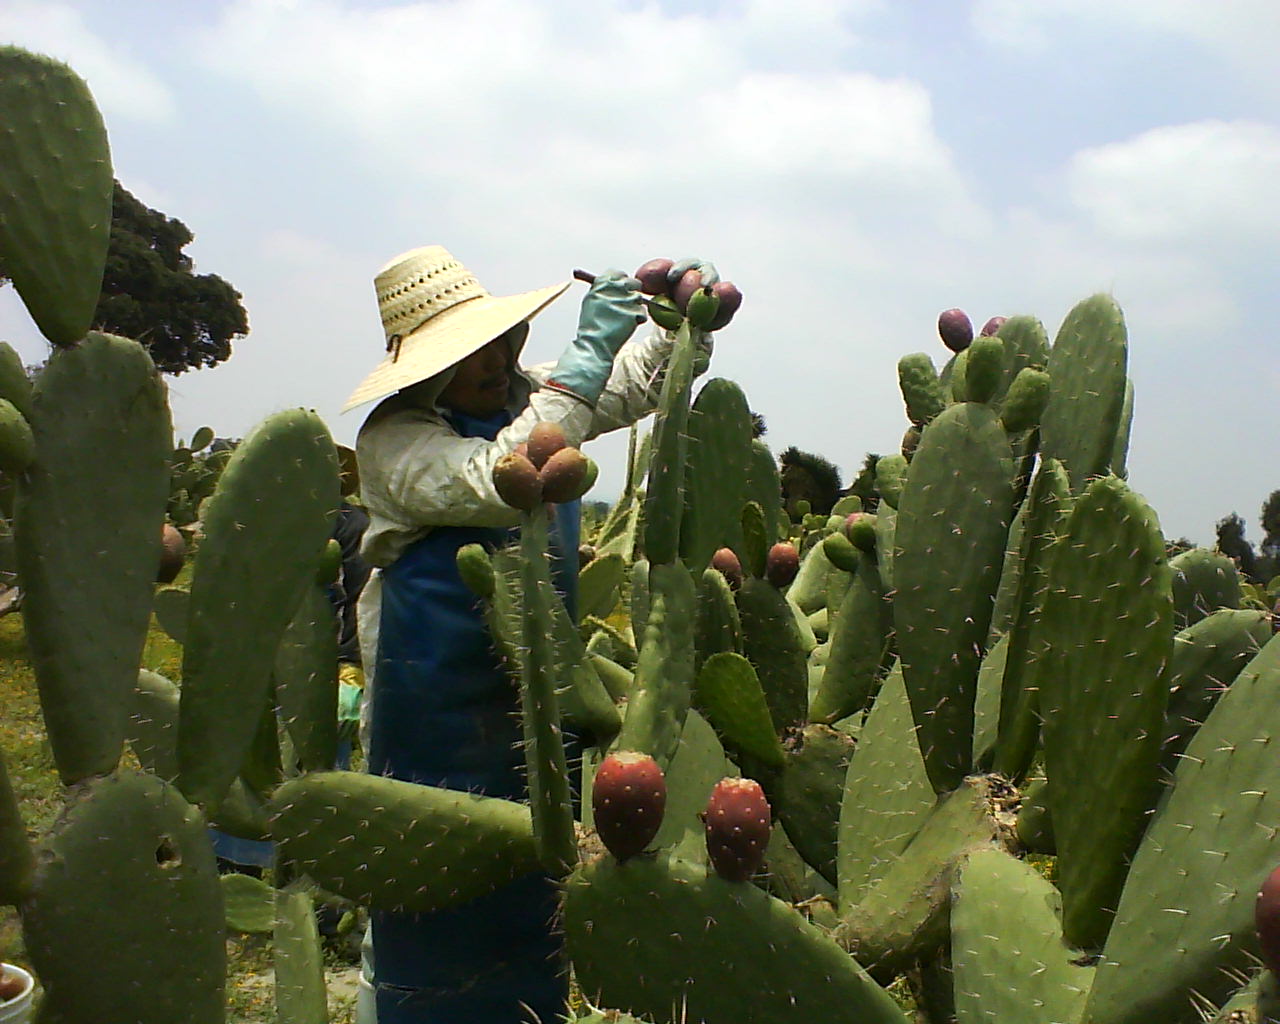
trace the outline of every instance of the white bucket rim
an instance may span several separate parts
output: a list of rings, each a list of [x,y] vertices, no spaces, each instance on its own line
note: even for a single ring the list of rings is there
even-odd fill
[[[17,975],[26,982],[25,987],[22,992],[8,1000],[0,1001],[0,1021],[7,1019],[10,1011],[21,1009],[25,1004],[30,1002],[34,991],[35,981],[34,976],[27,970],[17,965],[6,962],[0,962],[0,970]]]

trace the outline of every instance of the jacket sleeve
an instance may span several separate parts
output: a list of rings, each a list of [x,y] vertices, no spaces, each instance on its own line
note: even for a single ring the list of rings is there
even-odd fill
[[[407,526],[466,526],[501,527],[517,525],[521,513],[501,501],[491,479],[495,463],[527,438],[534,424],[543,421],[559,422],[570,445],[578,446],[588,437],[593,415],[591,408],[573,396],[547,388],[534,392],[526,409],[491,442],[482,438],[459,437],[449,426],[424,410],[403,410],[366,427],[356,444],[362,472],[362,491],[378,514]]]

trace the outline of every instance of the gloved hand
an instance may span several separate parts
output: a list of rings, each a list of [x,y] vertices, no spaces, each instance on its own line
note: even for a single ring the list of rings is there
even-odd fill
[[[611,373],[614,356],[646,317],[638,280],[620,271],[610,270],[597,275],[583,300],[579,319],[577,335],[560,358],[547,384],[572,394],[593,406],[598,400]]]
[[[695,269],[701,273],[701,285],[708,286],[717,283],[720,279],[717,269],[713,264],[695,257],[678,260],[668,271],[666,276],[669,284],[672,288],[688,270]]]

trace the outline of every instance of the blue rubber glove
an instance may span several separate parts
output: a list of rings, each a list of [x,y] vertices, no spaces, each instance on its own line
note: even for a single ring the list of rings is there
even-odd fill
[[[695,269],[701,273],[701,281],[704,286],[709,286],[717,283],[720,279],[718,271],[713,264],[699,258],[693,257],[679,260],[667,271],[667,281],[673,287],[688,270]]]
[[[549,385],[570,393],[593,406],[598,400],[610,375],[615,355],[646,317],[638,280],[620,271],[610,270],[596,276],[582,303],[577,335],[561,357],[549,380]]]

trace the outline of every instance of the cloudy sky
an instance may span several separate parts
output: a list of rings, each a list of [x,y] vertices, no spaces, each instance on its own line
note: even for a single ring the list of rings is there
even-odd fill
[[[65,59],[87,79],[107,119],[117,177],[144,202],[186,222],[198,271],[221,274],[242,292],[253,329],[223,366],[170,379],[176,429],[184,437],[203,423],[237,436],[275,409],[315,407],[341,442],[352,442],[362,410],[339,416],[342,401],[382,355],[371,277],[390,256],[419,244],[444,243],[497,295],[552,284],[578,267],[631,269],[654,255],[710,257],[747,295],[741,315],[718,338],[713,373],[737,380],[766,419],[775,451],[792,444],[827,455],[850,479],[867,451],[895,451],[906,422],[895,380],[898,356],[923,349],[944,362],[934,325],[939,310],[959,305],[979,324],[994,314],[1034,313],[1053,334],[1071,304],[1097,291],[1112,291],[1126,312],[1137,401],[1129,479],[1157,510],[1166,534],[1212,543],[1214,522],[1235,509],[1259,541],[1258,508],[1280,481],[1272,434],[1280,407],[1280,362],[1275,355],[1280,252],[1280,8],[1274,0],[679,0],[430,0],[245,0],[197,2],[0,2],[0,39]],[[534,360],[555,359],[572,332],[577,304],[566,297],[538,320],[526,353]],[[46,353],[10,288],[0,290],[0,334],[34,362]],[[594,443],[603,474],[594,496],[609,500],[620,486],[623,437]]]

